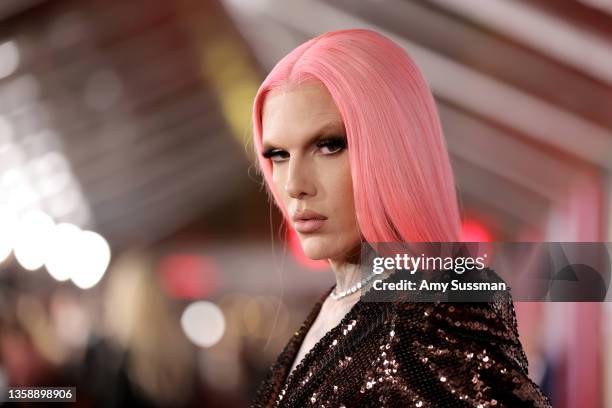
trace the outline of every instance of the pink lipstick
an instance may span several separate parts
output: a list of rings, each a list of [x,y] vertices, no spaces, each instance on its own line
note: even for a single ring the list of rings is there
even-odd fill
[[[293,214],[292,218],[294,225],[295,230],[301,233],[311,233],[316,231],[320,229],[328,218],[318,213],[311,210],[300,210],[302,211],[297,211]]]

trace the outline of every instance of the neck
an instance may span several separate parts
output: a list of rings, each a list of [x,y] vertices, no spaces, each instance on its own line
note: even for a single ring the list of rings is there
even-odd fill
[[[336,292],[338,293],[344,291],[360,282],[363,277],[359,268],[359,264],[346,261],[340,261],[330,260],[330,265],[335,274],[336,286]],[[350,296],[358,295],[359,292],[356,293]]]

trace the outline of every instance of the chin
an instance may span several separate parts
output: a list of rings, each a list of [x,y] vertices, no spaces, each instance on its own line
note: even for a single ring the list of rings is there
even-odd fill
[[[303,251],[306,257],[313,260],[324,260],[328,259],[333,258],[337,255],[336,251],[331,251],[333,244],[327,239],[315,237],[308,237],[300,239],[300,243]]]
[[[304,237],[300,239],[300,243],[305,256],[313,260],[322,260],[343,258],[348,253],[352,247],[349,245],[339,245],[338,239],[334,239],[327,237],[308,236],[310,237]]]

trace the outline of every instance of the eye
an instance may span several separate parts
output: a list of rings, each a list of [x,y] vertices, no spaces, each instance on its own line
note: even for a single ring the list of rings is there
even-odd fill
[[[271,148],[263,152],[262,155],[265,158],[269,159],[273,162],[281,162],[286,160],[289,156],[289,154],[285,151],[284,150]]]
[[[330,155],[339,152],[343,150],[347,147],[347,143],[346,138],[339,136],[333,137],[322,140],[318,142],[316,146],[326,155]]]

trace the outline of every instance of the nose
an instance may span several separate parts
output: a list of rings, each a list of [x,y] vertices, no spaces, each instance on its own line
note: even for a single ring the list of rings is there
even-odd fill
[[[316,193],[316,189],[312,179],[313,172],[309,171],[306,167],[306,163],[302,161],[294,159],[289,159],[289,170],[284,188],[288,195],[292,198],[301,199],[307,196],[311,196]]]

